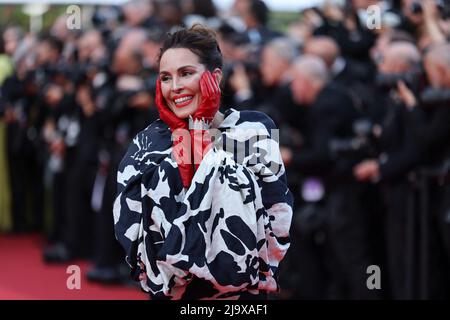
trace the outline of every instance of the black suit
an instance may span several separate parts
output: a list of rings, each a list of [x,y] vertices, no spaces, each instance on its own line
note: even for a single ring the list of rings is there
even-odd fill
[[[330,149],[330,142],[336,138],[342,139],[353,137],[353,132],[352,125],[361,115],[354,106],[351,98],[344,89],[334,84],[332,84],[322,89],[313,105],[307,107],[307,127],[305,131],[305,145],[294,155],[291,166],[306,174],[320,175],[325,178],[329,178],[333,175],[339,175],[340,178],[345,178],[345,173],[348,173],[352,166],[348,159],[340,158],[334,159]]]
[[[446,158],[450,158],[450,107],[444,105],[442,106],[426,108],[417,107],[410,111],[408,117],[410,124],[413,129],[414,137],[422,152],[424,162],[431,165],[437,164]]]
[[[382,134],[379,138],[380,157],[379,155],[381,189],[386,209],[386,213],[384,217],[384,223],[387,265],[387,275],[390,292],[390,298],[397,299],[403,299],[412,298],[413,282],[413,245],[412,241],[414,218],[412,209],[413,189],[411,182],[407,180],[407,175],[418,162],[419,153],[413,137],[412,129],[407,120],[407,111],[405,106],[394,102],[385,92],[378,92],[378,104],[384,107],[385,113],[380,125],[382,126]]]
[[[334,155],[330,148],[331,141],[335,139],[346,139],[353,136],[353,123],[362,116],[355,107],[351,98],[344,89],[335,84],[331,84],[324,88],[319,94],[315,102],[307,109],[307,127],[305,131],[305,144],[295,153],[292,161],[291,168],[307,176],[318,176],[325,182],[326,194],[326,205],[328,212],[326,223],[326,231],[329,249],[332,254],[326,257],[330,262],[333,284],[325,296],[329,298],[372,298],[377,296],[377,292],[369,291],[366,286],[367,273],[366,268],[373,263],[373,258],[369,225],[374,226],[371,221],[372,194],[369,185],[358,183],[353,179],[352,170],[354,164],[361,160],[359,156],[347,155]]]
[[[429,197],[427,215],[429,227],[428,236],[428,240],[429,244],[428,249],[429,255],[428,270],[429,284],[428,293],[431,298],[448,299],[450,296],[450,278],[448,271],[450,268],[450,234],[449,211],[450,202],[448,200],[450,185],[448,177],[449,173],[447,167],[447,178],[445,182],[441,179],[443,175],[435,176],[429,176],[427,180],[427,188]],[[428,168],[435,168],[442,167],[443,162],[450,159],[450,107],[446,105],[432,107],[417,107],[408,113],[409,124],[413,130],[413,136],[419,148],[424,166]]]
[[[408,118],[407,111],[404,105],[395,104],[388,98],[385,102],[387,106],[386,112],[382,124],[382,134],[379,140],[381,152],[380,163],[380,173],[382,181],[387,182],[391,182],[405,179],[405,175],[412,170],[419,160],[419,151],[416,143],[413,137],[413,129],[408,122]]]

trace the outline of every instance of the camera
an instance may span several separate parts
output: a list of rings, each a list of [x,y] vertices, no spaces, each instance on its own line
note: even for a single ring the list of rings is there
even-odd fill
[[[374,124],[369,118],[361,118],[354,121],[352,125],[353,131],[353,136],[346,138],[335,138],[330,141],[329,148],[332,155],[336,157],[343,156],[355,159],[364,159],[376,155],[377,149],[376,138],[374,134]]]
[[[442,0],[435,0],[436,5],[438,10],[440,13],[442,18],[446,19],[446,18],[450,17],[450,7]],[[421,14],[423,10],[421,3],[418,1],[411,3],[410,10],[410,12],[414,14]]]
[[[410,12],[414,14],[418,14],[422,13],[422,7],[420,3],[419,2],[415,2],[411,4],[410,8]]]
[[[444,106],[442,105],[450,106],[450,89],[438,89],[430,87],[427,87],[421,94],[419,98],[420,98],[420,104],[423,106],[427,107]]]
[[[407,87],[416,93],[421,91],[425,87],[426,78],[422,68],[416,68],[413,70],[408,72],[396,73],[378,73],[375,78],[375,82],[376,86],[382,89],[393,89],[397,88],[398,82],[403,81]]]

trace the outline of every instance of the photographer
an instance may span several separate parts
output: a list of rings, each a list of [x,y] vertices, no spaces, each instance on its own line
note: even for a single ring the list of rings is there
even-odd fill
[[[318,56],[323,59],[331,73],[334,80],[342,86],[351,86],[356,83],[362,83],[370,81],[372,69],[368,68],[360,63],[342,57],[341,52],[336,42],[333,38],[326,36],[315,36],[305,42],[303,53],[310,54]]]
[[[450,155],[449,150],[450,150],[449,141],[450,128],[449,126],[450,108],[448,108],[448,101],[442,101],[440,105],[435,106],[431,108],[419,108],[420,101],[416,100],[416,95],[403,84],[399,84],[399,95],[408,108],[410,114],[411,125],[414,129],[414,136],[422,152],[427,155],[424,160],[426,164],[436,164]],[[444,90],[450,89],[450,45],[447,43],[433,46],[425,53],[424,62],[425,71],[432,88]]]
[[[351,97],[356,107],[366,114],[371,119],[378,117],[380,107],[374,103],[374,94],[372,86],[376,65],[362,64],[359,62],[345,58],[341,55],[341,51],[333,38],[326,36],[315,36],[306,41],[304,46],[303,53],[315,55],[323,59],[329,69],[333,82],[344,88]]]
[[[229,24],[223,22],[218,31],[219,36],[218,39],[221,50],[224,57],[224,70],[223,91],[222,100],[225,105],[233,105],[240,109],[253,108],[260,102],[260,96],[253,93],[257,92],[262,92],[261,88],[262,86],[260,79],[259,64],[259,46],[251,43],[248,35],[244,32],[240,32],[236,30]]]
[[[251,43],[256,45],[261,46],[277,37],[282,35],[278,32],[273,30],[268,27],[268,23],[270,11],[264,1],[260,0],[236,0],[233,7],[238,15],[244,23],[246,28],[246,33],[249,38]]]
[[[42,147],[42,140],[39,134],[42,126],[44,113],[40,101],[41,96],[42,80],[47,76],[43,65],[46,59],[36,59],[40,57],[38,50],[39,40],[32,36],[21,39],[10,40],[14,43],[7,46],[13,56],[15,72],[5,80],[1,88],[1,94],[4,101],[4,115],[7,128],[8,164],[10,172],[14,231],[22,232],[27,230],[42,231],[43,221],[44,202],[43,198],[44,190],[42,175],[44,160],[40,151]],[[8,33],[16,28],[11,28],[4,32]],[[33,208],[33,212],[28,212],[29,208]],[[26,219],[29,213],[32,218]],[[27,221],[32,221],[31,226]],[[38,73],[35,68],[39,69]]]
[[[53,263],[65,263],[74,259],[91,257],[92,253],[92,240],[94,215],[90,205],[93,184],[97,167],[97,156],[99,133],[100,129],[93,91],[93,81],[100,70],[100,62],[105,58],[106,50],[100,33],[96,31],[88,31],[80,36],[77,42],[77,61],[70,63],[66,61],[57,70],[56,76],[58,81],[49,81],[45,102],[48,106],[49,112],[45,130],[50,153],[49,166],[53,175],[54,207],[55,222],[52,243],[44,249],[43,257],[46,262]]]
[[[368,30],[359,18],[356,6],[353,0],[346,0],[344,6],[328,3],[320,10],[315,10],[319,17],[318,27],[314,30],[314,35],[319,36],[329,36],[335,39],[339,46],[344,57],[350,59],[366,64],[370,63],[369,54],[369,50],[374,43],[376,36],[371,30]]]
[[[324,62],[316,56],[305,55],[294,61],[291,88],[295,102],[306,109],[306,127],[303,132],[302,147],[294,150],[283,148],[281,152],[288,170],[296,170],[304,175],[303,189],[306,201],[325,201],[327,210],[322,228],[325,228],[327,248],[320,244],[321,249],[306,239],[299,247],[297,254],[303,258],[299,258],[299,272],[309,284],[304,284],[307,288],[315,287],[314,297],[339,298],[375,298],[377,294],[368,290],[365,285],[366,269],[373,261],[368,229],[370,210],[364,210],[363,205],[372,205],[364,202],[366,191],[366,187],[351,178],[351,167],[361,156],[352,154],[335,154],[331,147],[335,139],[349,140],[354,136],[353,125],[361,116],[350,97],[344,89],[330,82],[330,75]],[[323,255],[318,265],[308,267],[312,256]],[[329,276],[328,272],[332,273],[332,283],[323,284],[320,279]],[[322,190],[320,195],[315,192],[314,199],[308,196],[312,194],[311,189]]]
[[[398,299],[407,299],[411,289],[407,287],[407,250],[407,224],[409,220],[407,204],[411,191],[411,187],[406,175],[418,161],[418,151],[413,138],[412,128],[406,120],[407,112],[405,105],[399,102],[393,94],[402,89],[401,84],[397,85],[395,74],[400,79],[416,69],[421,59],[419,51],[413,44],[406,42],[394,42],[382,51],[382,58],[378,66],[378,71],[380,75],[377,79],[380,88],[377,97],[379,106],[385,106],[384,116],[381,122],[375,130],[379,152],[378,159],[366,159],[354,167],[354,175],[360,181],[381,182],[383,196],[387,211],[385,217],[386,248],[388,268],[388,276],[391,298]]]
[[[87,278],[91,281],[102,283],[122,282],[124,275],[121,269],[121,258],[122,250],[115,239],[113,219],[111,215],[116,190],[114,183],[118,166],[127,146],[135,134],[146,127],[148,119],[156,119],[158,114],[153,104],[153,97],[149,94],[154,91],[149,83],[155,79],[155,70],[151,63],[145,69],[143,64],[146,51],[143,45],[147,40],[141,29],[130,29],[123,35],[113,53],[112,57],[109,81],[102,88],[94,88],[96,100],[96,112],[100,122],[100,144],[97,150],[99,161],[93,188],[91,205],[96,212],[94,226],[95,234],[94,243],[93,265],[87,274]]]
[[[402,23],[398,28],[408,32],[415,37],[418,47],[422,50],[433,44],[445,42],[450,35],[448,28],[445,21],[449,19],[449,14],[450,6],[443,1],[439,0],[426,0],[422,1],[412,0],[402,0]]]
[[[287,38],[276,38],[263,46],[258,71],[261,77],[261,83],[262,87],[258,90],[254,90],[251,86],[249,77],[246,72],[245,67],[239,64],[235,66],[233,74],[230,79],[230,83],[234,90],[243,94],[247,91],[248,99],[247,103],[253,107],[251,108],[265,113],[271,117],[278,126],[283,115],[285,120],[290,117],[293,102],[289,88],[290,78],[289,69],[291,64],[298,54],[298,51],[294,44]]]
[[[429,237],[430,267],[430,296],[436,298],[449,298],[450,280],[448,274],[450,258],[450,227],[448,217],[449,204],[448,197],[450,188],[448,166],[450,155],[450,100],[444,100],[433,106],[421,106],[422,102],[415,97],[414,93],[401,83],[399,94],[409,110],[408,118],[413,129],[413,137],[419,148],[421,155],[421,162],[424,167],[422,173],[427,179],[427,186],[430,197],[428,206],[430,227]],[[431,87],[447,93],[450,88],[450,45],[446,43],[433,46],[426,53],[424,59],[424,66]]]

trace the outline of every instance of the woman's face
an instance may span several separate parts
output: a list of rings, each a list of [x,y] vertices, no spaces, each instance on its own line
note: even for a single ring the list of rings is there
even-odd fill
[[[200,83],[201,76],[206,69],[204,65],[199,62],[199,57],[188,49],[184,48],[174,48],[166,50],[160,59],[160,72],[161,88],[162,94],[166,101],[167,105],[178,118],[184,119],[193,114],[197,110],[201,100]]]

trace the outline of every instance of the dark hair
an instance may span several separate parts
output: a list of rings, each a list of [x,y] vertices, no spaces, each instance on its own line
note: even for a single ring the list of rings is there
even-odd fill
[[[212,71],[216,68],[222,69],[222,54],[217,42],[215,32],[212,30],[199,24],[195,24],[189,29],[184,28],[168,35],[161,48],[158,58],[158,65],[162,56],[168,49],[175,48],[184,48],[188,49],[199,57],[199,62],[205,65],[208,70]]]
[[[249,7],[250,11],[253,16],[260,24],[264,26],[267,24],[269,17],[269,10],[266,4],[261,0],[252,0]]]
[[[61,54],[63,50],[64,45],[63,42],[54,36],[53,36],[46,33],[40,36],[39,39],[41,43],[46,43],[53,49],[57,50],[58,54]]]
[[[216,15],[216,9],[214,4],[212,0],[193,0],[194,9],[193,14],[198,14],[202,16],[208,18],[217,16]]]

